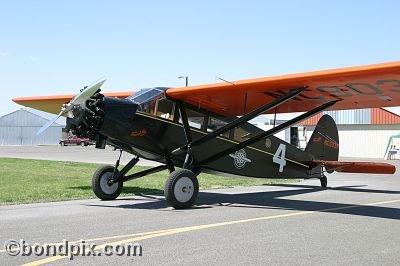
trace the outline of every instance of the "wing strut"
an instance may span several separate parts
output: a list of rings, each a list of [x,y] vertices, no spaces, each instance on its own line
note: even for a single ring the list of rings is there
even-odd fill
[[[238,126],[252,119],[261,114],[278,106],[295,97],[301,93],[301,92],[307,88],[306,86],[298,88],[292,89],[288,93],[277,99],[260,107],[260,108],[256,109],[241,117],[236,119],[231,122],[212,132],[202,137],[197,139],[190,143],[188,140],[188,136],[186,126],[184,122],[183,122],[187,143],[193,147],[204,143]],[[176,149],[171,154],[176,154],[182,151],[188,150],[188,145]],[[181,111],[183,105],[178,103],[178,106],[182,117],[182,121],[186,121],[187,117],[183,118],[182,113],[183,115],[185,110]],[[192,138],[189,136],[190,140]]]
[[[224,156],[226,156],[239,150],[255,143],[262,139],[272,135],[294,124],[298,123],[298,122],[316,114],[330,107],[335,104],[339,100],[335,100],[326,103],[301,115],[298,116],[290,120],[271,129],[261,133],[230,148],[223,150],[216,154],[210,156],[199,163],[201,165],[207,164],[211,162]]]

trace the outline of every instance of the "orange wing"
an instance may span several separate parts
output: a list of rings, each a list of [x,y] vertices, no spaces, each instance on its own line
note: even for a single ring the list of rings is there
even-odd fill
[[[400,62],[388,63],[305,73],[238,81],[231,83],[221,83],[188,87],[168,89],[166,93],[167,97],[192,104],[225,116],[241,116],[279,97],[292,89],[307,86],[307,87],[300,95],[278,107],[277,113],[296,112],[305,112],[332,100],[340,100],[329,110],[338,110],[364,108],[398,106],[400,105]],[[12,99],[13,101],[25,106],[53,113],[58,113],[63,103],[69,102],[74,95],[63,95],[59,96],[28,97]],[[127,92],[105,93],[106,96],[125,98],[133,93]]]
[[[292,89],[307,86],[306,90],[297,97],[278,107],[277,113],[296,112],[305,112],[332,100],[341,100],[329,110],[337,110],[379,107],[400,106],[400,62],[388,63],[305,73],[272,77],[237,81],[231,83],[223,83],[170,89],[166,91],[168,97],[189,103],[195,106],[199,106],[225,116],[241,116],[279,97]]]
[[[26,97],[14,98],[13,101],[21,105],[43,111],[55,114],[59,113],[61,109],[63,104],[67,103],[76,95],[59,95],[57,96],[44,96]],[[130,92],[115,92],[113,93],[105,93],[106,96],[112,97],[125,98],[133,94]]]

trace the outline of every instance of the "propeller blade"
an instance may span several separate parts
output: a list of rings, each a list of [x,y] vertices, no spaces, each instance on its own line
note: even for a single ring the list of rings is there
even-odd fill
[[[39,135],[40,134],[48,128],[54,123],[55,123],[57,119],[61,116],[62,116],[63,112],[60,112],[58,116],[55,117],[50,120],[49,120],[37,131],[36,135]]]
[[[72,105],[80,104],[81,105],[87,101],[96,91],[100,89],[103,84],[104,84],[106,80],[101,80],[95,84],[83,90],[80,94],[73,98],[71,102],[69,103]]]
[[[84,109],[84,105],[87,100],[94,94],[95,94],[97,90],[99,90],[106,80],[101,80],[95,84],[85,89],[79,94],[72,99],[68,104],[64,105],[61,111],[57,116],[52,119],[48,121],[37,131],[36,135],[40,134],[52,125],[57,119],[70,111],[74,106],[75,105],[81,105]]]

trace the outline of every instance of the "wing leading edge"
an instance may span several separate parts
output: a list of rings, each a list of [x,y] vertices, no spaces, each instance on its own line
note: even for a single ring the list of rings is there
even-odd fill
[[[21,105],[39,110],[55,114],[59,113],[61,109],[63,104],[70,102],[75,95],[69,95],[45,96],[26,97],[14,98],[13,101]],[[125,98],[133,94],[130,92],[113,92],[111,93],[104,93],[105,96],[121,98]]]

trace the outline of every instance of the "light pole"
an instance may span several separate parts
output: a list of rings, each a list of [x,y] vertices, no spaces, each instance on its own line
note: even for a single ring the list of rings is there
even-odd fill
[[[188,76],[179,76],[178,79],[179,79],[185,78],[185,82],[187,88],[188,86]]]

